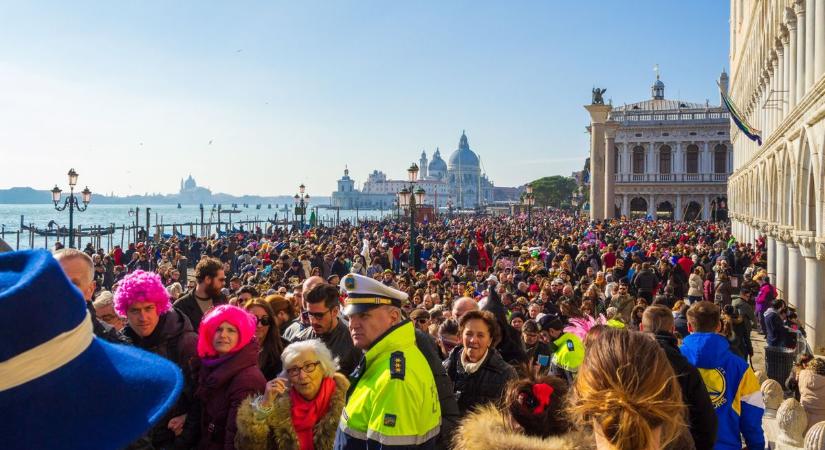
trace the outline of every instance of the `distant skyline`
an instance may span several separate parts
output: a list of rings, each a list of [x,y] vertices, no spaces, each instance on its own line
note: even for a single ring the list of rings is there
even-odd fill
[[[120,2],[80,1],[4,2],[0,23],[0,150],[0,189],[21,186],[47,190],[56,184],[68,191],[66,172],[73,166],[80,174],[79,184],[105,194],[174,193],[190,172],[201,186],[232,195],[289,195],[303,182],[311,196],[329,196],[346,165],[359,187],[374,168],[393,178],[404,178],[406,169],[425,149],[430,159],[437,146],[448,160],[464,129],[489,178],[498,186],[514,186],[543,176],[566,175],[582,168],[588,152],[586,104],[593,86],[608,88],[605,97],[617,105],[648,99],[658,63],[668,98],[719,104],[715,81],[727,63],[729,45],[728,2],[709,0],[685,2],[638,1],[522,2],[462,1],[383,2],[346,0],[337,2]]]

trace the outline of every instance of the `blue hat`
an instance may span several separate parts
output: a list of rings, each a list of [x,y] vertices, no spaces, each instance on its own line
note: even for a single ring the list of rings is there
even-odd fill
[[[93,336],[91,317],[80,291],[69,281],[56,260],[45,250],[0,253],[0,410],[7,412],[0,423],[0,434],[5,449],[119,449],[136,440],[165,414],[176,401],[184,384],[181,372],[175,364],[163,358],[136,348],[105,342]]]

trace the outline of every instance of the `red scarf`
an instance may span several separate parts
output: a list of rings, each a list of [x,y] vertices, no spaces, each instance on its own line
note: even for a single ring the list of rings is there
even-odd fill
[[[293,389],[290,392],[291,406],[291,416],[300,444],[300,450],[314,450],[313,434],[313,428],[318,422],[328,411],[331,398],[335,391],[336,385],[332,377],[326,377],[322,382],[318,393],[313,400],[306,400],[299,393]]]

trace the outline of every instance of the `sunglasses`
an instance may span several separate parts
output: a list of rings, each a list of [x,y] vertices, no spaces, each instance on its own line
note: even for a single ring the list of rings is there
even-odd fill
[[[419,324],[426,324],[428,321],[428,319],[418,319],[415,321]]]
[[[268,316],[264,316],[260,317],[256,317],[257,324],[261,326],[267,326],[271,325],[271,318]]]
[[[317,320],[321,320],[332,310],[328,309],[327,311],[321,312],[311,312],[307,311],[306,314]]]

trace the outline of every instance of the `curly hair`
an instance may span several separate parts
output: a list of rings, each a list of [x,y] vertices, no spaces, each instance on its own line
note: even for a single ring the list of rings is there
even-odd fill
[[[132,304],[139,302],[150,302],[155,304],[158,315],[163,314],[170,310],[172,306],[169,298],[169,294],[163,284],[160,276],[154,273],[138,270],[128,275],[120,281],[117,290],[114,295],[114,306],[116,311],[122,316],[126,316],[129,308]]]
[[[237,345],[229,352],[232,353],[236,352],[243,348],[252,341],[255,335],[256,325],[256,318],[252,314],[241,308],[236,306],[224,304],[210,309],[204,316],[200,324],[198,334],[198,342],[197,349],[199,357],[204,358],[217,356],[217,352],[213,344],[213,339],[218,327],[224,322],[228,322],[238,330],[239,337]]]

